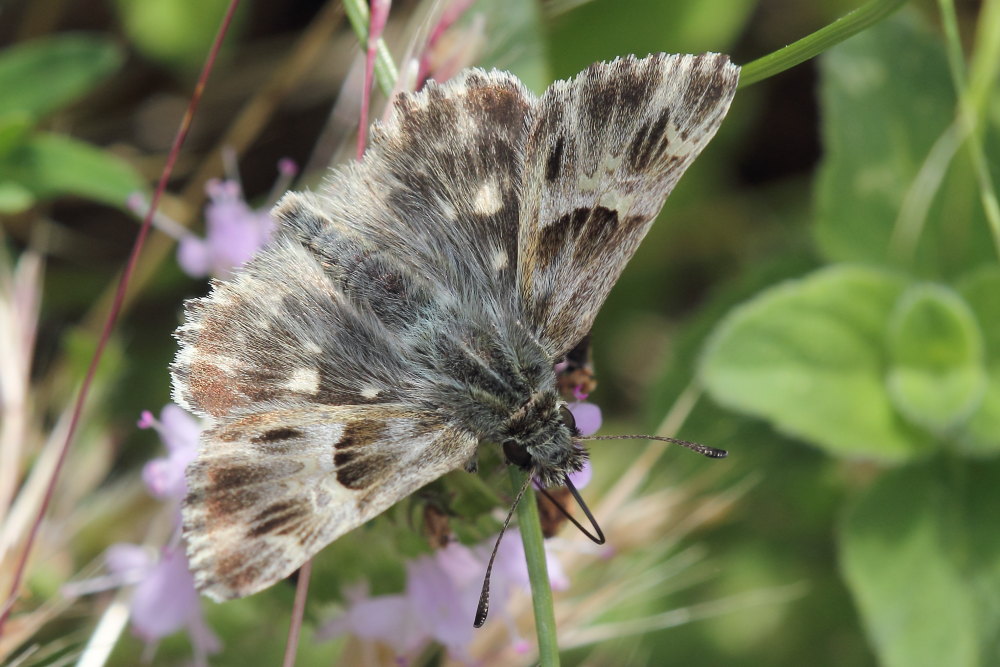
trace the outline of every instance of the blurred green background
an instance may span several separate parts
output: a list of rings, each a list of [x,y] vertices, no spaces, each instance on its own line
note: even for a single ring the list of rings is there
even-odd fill
[[[646,493],[671,485],[692,489],[692,504],[740,489],[740,498],[656,555],[665,564],[691,544],[703,555],[671,585],[613,600],[602,619],[619,620],[689,609],[692,621],[565,651],[567,665],[1000,665],[1000,225],[995,186],[1000,162],[1000,2],[915,2],[816,59],[739,91],[719,135],[687,173],[610,297],[594,328],[593,353],[600,386],[590,398],[605,410],[604,433],[652,432],[681,400],[695,399],[677,436],[731,450],[722,463],[669,451],[650,473]],[[32,248],[45,258],[44,293],[32,373],[40,422],[51,428],[83,374],[112,288],[139,227],[124,199],[153,187],[226,3],[217,0],[14,0],[0,5],[0,215],[8,258]],[[359,52],[353,32],[331,2],[247,0],[241,5],[168,188],[163,211],[200,231],[205,180],[223,175],[227,148],[250,203],[265,205],[280,159],[288,156],[304,169],[296,188],[318,185],[324,166],[351,156],[359,81],[346,77]],[[510,68],[537,92],[593,62],[629,53],[721,51],[744,64],[820,29],[859,5],[846,0],[631,0],[477,1],[452,29],[453,40],[469,42],[468,64]],[[168,368],[182,299],[206,293],[207,285],[179,271],[169,237],[153,232],[77,444],[84,471],[70,550],[33,568],[28,586],[39,604],[116,541],[141,541],[156,509],[136,485],[141,464],[162,452],[157,440],[132,425],[142,409],[157,410],[169,400]],[[406,523],[406,510],[333,547],[319,561],[306,624],[324,616],[344,584],[366,575],[379,593],[402,586],[400,558],[427,550]],[[279,587],[246,601],[208,608],[208,621],[227,645],[211,664],[277,664],[282,651],[292,587]],[[51,618],[31,639],[52,648],[27,664],[60,664],[87,640],[102,601]],[[385,40],[397,59],[427,30],[428,3],[395,2]],[[623,440],[593,446],[595,481],[587,493],[600,497],[643,449]],[[160,645],[153,664],[183,664],[191,650],[180,636]],[[305,642],[299,664],[331,664],[340,645]],[[586,600],[587,587],[614,569],[574,571],[571,594]],[[111,663],[135,664],[143,645],[126,634]],[[616,566],[623,572],[650,557],[639,547]],[[486,482],[506,493],[502,476],[486,472]]]

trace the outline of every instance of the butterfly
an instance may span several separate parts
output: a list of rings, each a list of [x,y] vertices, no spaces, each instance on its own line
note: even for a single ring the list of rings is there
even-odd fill
[[[272,241],[230,279],[212,282],[210,295],[186,302],[184,321],[175,334],[180,346],[171,369],[175,402],[206,419],[199,456],[186,470],[188,490],[182,509],[183,536],[197,588],[218,601],[253,594],[292,574],[321,548],[450,470],[475,468],[479,446],[500,446],[508,462],[531,472],[544,486],[559,485],[587,459],[559,392],[554,367],[588,334],[600,307],[681,175],[716,132],[732,101],[740,71],[726,55],[654,55],[594,64],[572,80],[558,81],[537,98],[511,73],[469,69],[443,84],[429,83],[421,92],[398,95],[388,121],[374,124],[371,144],[362,160],[340,167],[316,193],[287,193],[272,210],[280,224]]]

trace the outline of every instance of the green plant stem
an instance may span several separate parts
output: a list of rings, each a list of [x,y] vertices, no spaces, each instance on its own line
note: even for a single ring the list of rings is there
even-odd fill
[[[388,97],[392,94],[398,76],[398,72],[386,45],[383,40],[378,39],[376,58],[374,69],[375,77],[381,91]],[[367,48],[369,29],[369,11],[367,2],[363,0],[344,0],[344,6],[345,12],[363,48]]]
[[[529,576],[538,642],[540,666],[547,667],[559,665],[559,653],[551,585],[548,573],[540,521],[534,489],[529,487],[517,508],[519,530],[524,546]],[[520,490],[525,481],[527,474],[512,464],[508,469],[511,482],[515,493]]]
[[[953,0],[938,0],[949,65],[958,102],[958,115],[963,136],[977,179],[981,203],[993,238],[996,251],[1000,256],[1000,198],[994,185],[983,145],[983,137],[990,92],[998,76],[998,62],[1000,55],[1000,0],[990,0],[984,3],[980,12],[980,25],[973,54],[971,71],[967,73],[958,25],[958,21]]]
[[[871,0],[867,3],[817,31],[779,50],[750,62],[742,67],[739,89],[775,75],[814,57],[831,47],[858,33],[885,18],[904,4],[907,0]]]

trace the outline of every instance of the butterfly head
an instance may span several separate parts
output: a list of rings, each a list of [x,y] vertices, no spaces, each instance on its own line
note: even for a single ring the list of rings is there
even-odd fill
[[[546,486],[562,485],[567,475],[582,469],[588,454],[581,444],[573,416],[564,403],[553,391],[534,396],[509,422],[501,441],[504,453],[508,462],[530,472]]]

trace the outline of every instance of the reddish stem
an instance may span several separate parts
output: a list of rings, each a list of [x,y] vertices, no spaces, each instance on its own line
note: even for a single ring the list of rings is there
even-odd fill
[[[176,135],[151,201],[118,284],[114,299],[74,405],[69,427],[39,509],[33,522],[23,550],[19,558],[8,595],[0,612],[0,636],[13,607],[24,576],[29,556],[42,522],[53,497],[57,482],[68,455],[88,393],[97,369],[120,313],[128,286],[149,232],[155,211],[168,182],[222,43],[239,4],[239,0],[231,0],[206,59],[189,104]]]
[[[431,32],[421,55],[419,64],[416,87],[419,91],[430,72],[430,54],[434,47],[443,35],[465,12],[473,4],[473,0],[454,0],[443,12]]]
[[[297,579],[296,590],[286,647],[281,667],[294,667],[300,636],[312,567],[312,559],[309,559],[299,570]]]
[[[362,158],[366,145],[369,108],[373,82],[374,66],[377,54],[377,46],[385,27],[391,4],[391,0],[372,0],[370,14],[365,67],[364,85],[362,97],[357,149],[357,160]]]

